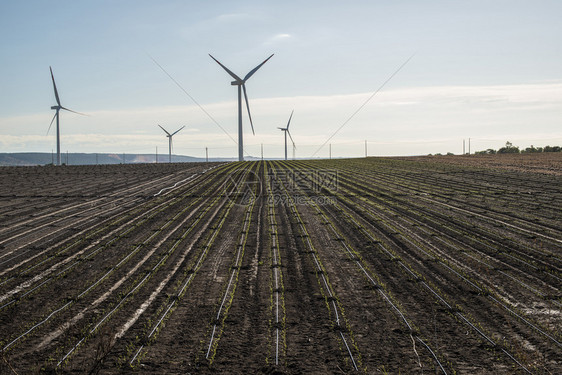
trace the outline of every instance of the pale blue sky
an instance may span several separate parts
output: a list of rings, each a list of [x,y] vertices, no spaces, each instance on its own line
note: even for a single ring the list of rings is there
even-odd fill
[[[285,125],[292,108],[296,109],[291,130],[297,145],[296,157],[309,157],[414,52],[414,58],[331,140],[333,156],[362,156],[364,140],[368,140],[370,155],[404,155],[462,151],[462,139],[472,138],[472,150],[501,147],[507,139],[522,147],[562,143],[562,1],[282,1],[97,1],[0,1],[0,152],[39,151],[50,152],[55,146],[54,132],[45,135],[54,112],[49,107],[56,104],[48,69],[52,65],[63,106],[92,115],[83,117],[69,113],[61,113],[62,150],[72,152],[124,152],[147,153],[166,149],[167,140],[156,124],[172,129],[187,125],[174,139],[176,153],[203,157],[205,145],[213,156],[236,156],[236,146],[148,57],[152,56],[236,139],[237,126],[236,89],[230,85],[230,77],[208,56],[209,52],[238,75],[243,75],[272,53],[276,55],[246,83],[257,136],[252,136],[245,113],[245,152],[258,157],[262,142],[266,158],[283,156],[283,135],[276,127]],[[327,156],[327,146],[315,156]]]

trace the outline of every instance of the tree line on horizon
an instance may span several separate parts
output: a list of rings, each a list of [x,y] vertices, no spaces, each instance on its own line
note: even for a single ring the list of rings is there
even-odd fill
[[[480,151],[476,151],[475,155],[507,154],[532,153],[555,152],[562,152],[562,147],[558,146],[550,146],[548,145],[544,147],[535,147],[532,145],[528,147],[521,151],[518,146],[514,146],[510,141],[507,141],[505,146],[497,150],[492,149],[490,148],[486,150]]]

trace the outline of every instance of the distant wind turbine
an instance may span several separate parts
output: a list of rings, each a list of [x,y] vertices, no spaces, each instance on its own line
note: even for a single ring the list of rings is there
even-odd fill
[[[252,70],[242,79],[227,68],[211,55],[208,55],[219,64],[229,75],[236,80],[231,82],[231,85],[238,86],[238,137],[239,157],[239,161],[244,161],[243,150],[243,139],[242,116],[242,103],[241,94],[243,89],[243,91],[246,105],[251,126],[253,134],[255,135],[248,100],[245,84],[248,79],[264,64],[273,56],[273,54]]]
[[[165,129],[162,126],[158,125],[166,134],[169,140],[169,161],[171,164],[171,160],[172,150],[173,146],[172,137],[184,128],[186,127],[184,126],[183,126],[173,133],[171,134]]]
[[[296,147],[289,130],[289,127],[294,110],[293,110],[288,121],[286,128],[283,128],[279,127],[277,128],[284,132],[285,144],[285,160],[287,160],[287,136],[288,134],[293,144],[293,152]]]
[[[53,73],[50,66],[50,71],[53,84],[54,91],[57,104],[56,106],[51,106],[51,109],[56,110],[56,112],[49,126],[47,133],[48,134],[55,118],[56,118],[56,127],[57,149],[57,165],[61,165],[60,141],[59,113],[61,109],[78,114],[86,116],[85,114],[74,111],[69,109],[62,106],[60,100],[56,86]]]

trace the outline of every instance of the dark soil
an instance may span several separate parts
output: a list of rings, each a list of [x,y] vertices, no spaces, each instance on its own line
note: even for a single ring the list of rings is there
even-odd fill
[[[561,373],[562,279],[562,157],[539,155],[394,158],[372,158],[355,160],[52,167],[0,167],[0,344],[2,351],[0,373],[218,373],[302,374],[307,373],[451,373],[468,374]],[[321,174],[329,172],[338,177],[327,185]]]

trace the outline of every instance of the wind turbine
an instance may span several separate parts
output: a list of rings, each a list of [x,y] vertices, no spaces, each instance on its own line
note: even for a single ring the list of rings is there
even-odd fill
[[[169,140],[169,161],[171,164],[172,146],[172,137],[184,128],[186,127],[184,126],[183,126],[173,133],[171,134],[165,129],[162,126],[158,125],[166,134]]]
[[[242,116],[242,105],[241,94],[243,89],[243,91],[246,105],[251,126],[253,134],[255,135],[248,100],[245,84],[248,79],[264,64],[273,56],[273,54],[252,70],[242,79],[227,68],[211,55],[208,55],[219,64],[229,75],[236,80],[231,82],[231,85],[238,86],[238,135],[239,157],[239,161],[244,161],[243,152],[243,139]]]
[[[51,106],[51,109],[56,110],[56,112],[49,126],[47,133],[48,134],[55,118],[56,118],[56,122],[57,154],[57,165],[61,165],[60,142],[60,136],[59,117],[59,113],[61,109],[78,114],[86,116],[85,114],[74,111],[69,109],[62,106],[60,100],[56,86],[53,73],[50,66],[50,71],[53,84],[54,91],[57,104],[56,106]]]
[[[293,110],[288,121],[287,127],[285,128],[278,127],[278,129],[279,129],[284,132],[285,144],[285,160],[287,160],[287,136],[288,134],[293,144],[293,149],[297,148],[296,147],[289,130],[289,127],[294,110]]]

